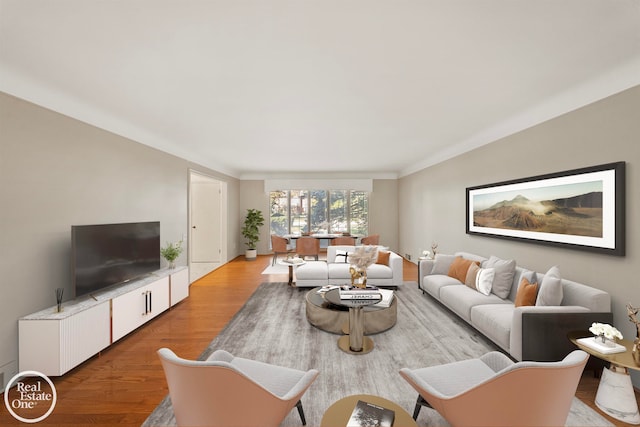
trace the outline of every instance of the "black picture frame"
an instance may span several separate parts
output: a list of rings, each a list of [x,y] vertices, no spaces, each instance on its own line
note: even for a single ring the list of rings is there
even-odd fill
[[[466,188],[466,234],[529,242],[620,256],[625,256],[625,161],[617,162],[554,173]]]

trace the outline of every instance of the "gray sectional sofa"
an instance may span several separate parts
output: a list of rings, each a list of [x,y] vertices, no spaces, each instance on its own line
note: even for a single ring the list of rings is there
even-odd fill
[[[441,303],[492,341],[517,361],[530,360],[546,361],[559,360],[573,348],[565,334],[573,330],[587,330],[593,321],[611,323],[612,319],[610,295],[604,291],[559,277],[555,278],[555,289],[550,285],[544,287],[545,275],[514,264],[514,260],[501,260],[496,257],[487,258],[470,253],[460,252],[453,255],[437,255],[435,259],[419,260],[419,288]],[[449,275],[449,270],[456,257],[477,262],[480,268],[492,266],[495,275],[494,284],[498,282],[498,275],[503,282],[500,286],[495,286],[487,296],[468,284],[471,279],[467,278],[467,284]],[[539,284],[536,305],[515,307],[515,301],[519,286],[523,278]],[[541,301],[543,291],[550,299],[551,303]],[[554,282],[552,272],[547,279],[546,284]],[[509,270],[513,272],[510,277]]]
[[[338,255],[352,252],[357,248],[354,246],[337,246],[327,246],[327,261],[308,261],[303,265],[298,266],[295,270],[297,287],[312,287],[328,285],[340,285],[350,283],[351,277],[349,270],[350,266],[345,257]],[[367,283],[373,285],[381,287],[397,287],[402,285],[403,281],[403,259],[396,253],[390,251],[388,264],[384,265],[375,263],[367,268]],[[378,248],[385,250],[382,246]]]

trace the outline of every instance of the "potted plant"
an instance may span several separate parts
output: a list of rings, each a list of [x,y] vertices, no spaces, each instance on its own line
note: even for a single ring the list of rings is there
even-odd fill
[[[249,209],[248,208],[243,227],[241,231],[243,236],[246,240],[247,249],[245,253],[246,260],[255,260],[257,257],[257,243],[260,241],[259,228],[264,225],[264,218],[262,212],[256,209]]]
[[[175,268],[175,260],[179,257],[183,250],[182,245],[182,239],[180,241],[174,244],[167,242],[166,246],[161,249],[161,255],[167,260],[170,269]]]

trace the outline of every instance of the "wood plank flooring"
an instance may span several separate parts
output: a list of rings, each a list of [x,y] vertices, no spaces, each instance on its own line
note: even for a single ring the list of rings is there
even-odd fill
[[[248,262],[239,257],[192,284],[190,290],[190,297],[141,328],[135,331],[107,349],[62,377],[53,378],[58,394],[58,403],[53,413],[39,425],[56,426],[91,425],[104,426],[137,427],[141,424],[168,392],[163,373],[156,352],[160,347],[168,347],[184,358],[196,358],[244,303],[262,281],[285,282],[288,276],[262,276],[261,272],[271,261],[271,256],[259,256],[256,261]],[[588,371],[583,376],[576,395],[592,407],[599,380]],[[11,417],[0,402],[0,426],[24,425]],[[417,269],[415,264],[405,261],[404,266],[405,280],[417,280]],[[627,425],[604,415],[617,426]]]

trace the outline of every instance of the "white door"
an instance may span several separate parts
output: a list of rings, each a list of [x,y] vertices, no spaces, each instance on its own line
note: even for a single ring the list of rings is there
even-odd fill
[[[190,181],[190,283],[223,264],[226,256],[226,183],[192,171]]]

